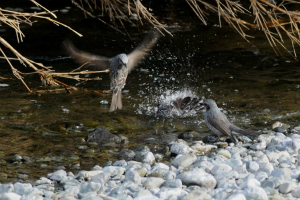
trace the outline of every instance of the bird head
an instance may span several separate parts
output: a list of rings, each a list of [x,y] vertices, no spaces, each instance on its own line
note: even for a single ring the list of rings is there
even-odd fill
[[[204,102],[200,104],[203,105],[205,107],[206,111],[210,110],[210,108],[218,108],[216,102],[214,100],[210,99],[206,99],[202,101]]]
[[[118,63],[121,65],[125,65],[123,66],[127,67],[128,61],[128,56],[125,54],[119,54],[117,58],[118,58]]]

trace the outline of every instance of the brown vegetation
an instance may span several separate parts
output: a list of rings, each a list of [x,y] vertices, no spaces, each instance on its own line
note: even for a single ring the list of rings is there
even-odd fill
[[[291,54],[295,59],[297,55],[295,47],[300,45],[300,32],[298,26],[300,22],[300,11],[290,10],[287,8],[293,8],[293,5],[299,5],[300,1],[290,0],[285,0],[279,1],[277,5],[273,0],[254,0],[244,1],[222,0],[186,0],[186,2],[191,8],[199,19],[206,25],[209,18],[209,14],[213,13],[219,16],[219,25],[222,26],[222,19],[226,22],[246,40],[250,43],[249,38],[253,37],[247,34],[248,29],[254,29],[264,33],[269,43],[276,53],[280,55],[280,48],[288,50],[284,42],[286,35],[292,45],[293,50]],[[99,20],[122,34],[127,34],[124,22],[134,23],[131,18],[133,15],[137,16],[139,25],[143,25],[145,20],[163,33],[171,34],[166,28],[166,26],[158,21],[150,11],[138,0],[71,0],[73,4],[82,10],[85,15]],[[0,51],[3,56],[2,58],[6,59],[14,75],[23,82],[27,89],[31,92],[30,88],[26,84],[22,77],[27,73],[22,73],[13,66],[9,60],[14,59],[19,60],[22,64],[27,65],[33,69],[35,73],[39,74],[41,80],[45,85],[56,86],[70,87],[63,83],[56,80],[54,77],[60,77],[69,78],[77,80],[99,80],[99,78],[80,78],[79,75],[92,72],[78,71],[80,68],[68,73],[55,73],[51,68],[35,62],[24,57],[7,42],[4,38],[0,37],[0,42],[11,51],[12,51],[17,58],[8,58],[0,46]],[[34,0],[29,1],[42,8],[45,12],[31,13],[24,13],[7,10],[0,8],[0,21],[9,26],[15,30],[18,42],[22,42],[24,35],[19,25],[25,23],[32,25],[37,18],[47,20],[56,25],[64,26],[80,36],[82,35],[68,26],[57,21],[51,18],[56,18],[55,11],[50,11],[45,8]],[[109,16],[110,22],[106,22],[92,14],[97,9],[101,10],[103,14]],[[120,24],[122,29],[118,28]]]

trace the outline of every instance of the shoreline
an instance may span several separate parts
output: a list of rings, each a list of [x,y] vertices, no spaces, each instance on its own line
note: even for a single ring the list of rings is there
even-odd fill
[[[260,136],[253,141],[245,136],[238,136],[239,142],[236,146],[232,143],[220,142],[213,144],[206,144],[201,141],[195,141],[188,143],[181,139],[169,143],[169,153],[176,156],[170,163],[157,162],[159,158],[157,154],[153,154],[147,146],[142,146],[131,161],[119,160],[102,167],[97,165],[89,171],[82,170],[75,174],[61,169],[39,179],[32,183],[8,183],[0,185],[0,199],[16,200],[21,199],[52,199],[67,200],[82,199],[86,200],[93,199],[97,200],[124,199],[152,199],[176,199],[180,200],[197,199],[267,199],[271,198],[282,199],[289,199],[300,198],[300,157],[298,153],[300,149],[300,125],[288,131],[278,123],[278,127],[272,127],[274,131],[268,130],[262,130]]]

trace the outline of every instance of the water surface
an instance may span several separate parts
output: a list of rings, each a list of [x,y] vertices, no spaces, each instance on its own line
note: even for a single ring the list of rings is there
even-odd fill
[[[254,42],[259,49],[246,42],[226,25],[221,29],[215,25],[204,26],[194,17],[182,18],[184,11],[178,23],[171,21],[173,37],[167,35],[161,38],[149,57],[135,70],[128,77],[123,96],[123,110],[111,113],[108,112],[112,94],[102,92],[109,89],[109,74],[101,74],[103,81],[91,81],[78,85],[78,91],[53,93],[29,93],[19,80],[14,78],[6,62],[1,61],[0,84],[9,84],[0,86],[1,97],[0,102],[0,158],[2,182],[19,180],[21,174],[29,175],[28,179],[34,180],[63,166],[69,171],[87,170],[97,164],[102,166],[109,160],[116,160],[120,151],[125,148],[133,149],[139,145],[149,145],[153,151],[159,152],[169,141],[176,139],[179,133],[192,130],[200,133],[204,136],[210,133],[204,122],[203,113],[192,113],[182,116],[160,116],[156,114],[158,103],[184,96],[214,99],[232,121],[241,127],[256,130],[271,128],[271,124],[278,120],[293,125],[299,125],[299,63],[291,57],[277,57],[262,35],[255,33],[257,38]],[[104,56],[113,56],[120,53],[127,53],[136,47],[143,38],[146,30],[138,32],[134,27],[128,29],[131,38],[122,35],[92,19],[83,19],[81,11],[74,9],[65,14],[59,13],[59,19],[82,33],[84,37],[80,38],[64,28],[42,22],[31,28],[25,25],[24,30],[26,37],[24,43],[16,44],[13,32],[7,29],[2,36],[9,41],[22,53],[32,59],[62,72],[71,71],[79,66],[66,55],[61,45],[66,38],[70,39],[78,48]],[[123,146],[100,146],[94,143],[86,143],[87,133],[99,126],[104,126],[116,134],[128,137],[130,144]],[[45,90],[36,74],[25,76],[25,80],[33,90]],[[20,162],[12,162],[10,158],[17,154],[23,157]],[[31,71],[16,62],[12,63],[22,71]],[[58,79],[68,84],[75,85],[77,81]],[[38,28],[41,32],[36,32],[34,28]],[[108,104],[100,103],[107,100]]]

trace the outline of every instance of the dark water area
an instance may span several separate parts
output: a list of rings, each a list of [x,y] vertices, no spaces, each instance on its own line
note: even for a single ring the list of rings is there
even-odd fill
[[[4,61],[0,61],[0,105],[0,182],[17,181],[25,174],[29,180],[34,180],[63,166],[69,171],[87,170],[96,165],[103,165],[109,160],[116,160],[120,151],[125,148],[132,149],[139,145],[147,145],[155,152],[159,152],[180,133],[193,130],[205,136],[210,133],[204,122],[203,112],[180,116],[160,116],[156,114],[158,103],[162,101],[169,101],[178,97],[189,96],[214,99],[233,122],[241,127],[254,130],[271,129],[272,122],[279,121],[293,125],[299,125],[300,112],[299,93],[300,88],[299,73],[299,62],[283,51],[283,58],[274,53],[263,35],[254,31],[253,46],[244,40],[225,23],[219,28],[217,19],[206,26],[201,23],[187,6],[179,12],[174,8],[162,8],[165,12],[159,15],[162,21],[168,24],[173,36],[166,35],[162,37],[149,56],[128,77],[123,95],[123,109],[112,113],[108,112],[112,95],[102,91],[109,90],[109,74],[99,74],[103,81],[91,81],[78,85],[78,91],[55,93],[51,92],[41,93],[29,93],[21,82],[13,76],[8,64]],[[58,9],[57,20],[68,25],[85,36],[81,38],[64,27],[40,20],[31,27],[27,25],[21,25],[26,36],[23,43],[17,43],[14,32],[5,26],[1,27],[1,36],[9,42],[23,55],[46,66],[51,66],[58,72],[68,72],[79,67],[66,53],[62,47],[62,42],[66,39],[71,40],[78,48],[92,53],[110,57],[122,53],[129,53],[141,42],[147,29],[127,26],[131,37],[125,36],[104,25],[96,19],[85,19],[83,13],[69,2],[58,5],[45,1],[45,6],[51,10]],[[129,145],[100,145],[86,141],[87,134],[99,125],[110,129],[112,133],[129,138]],[[23,76],[26,82],[32,90],[46,90],[41,83],[37,74]],[[33,11],[32,4],[10,4],[8,0],[2,7],[22,8],[26,11]],[[13,61],[13,65],[21,71],[29,72],[31,68],[22,66],[19,62]],[[77,85],[76,80],[58,79],[70,85]],[[3,50],[10,56],[8,49]],[[18,154],[23,158],[15,158]]]

